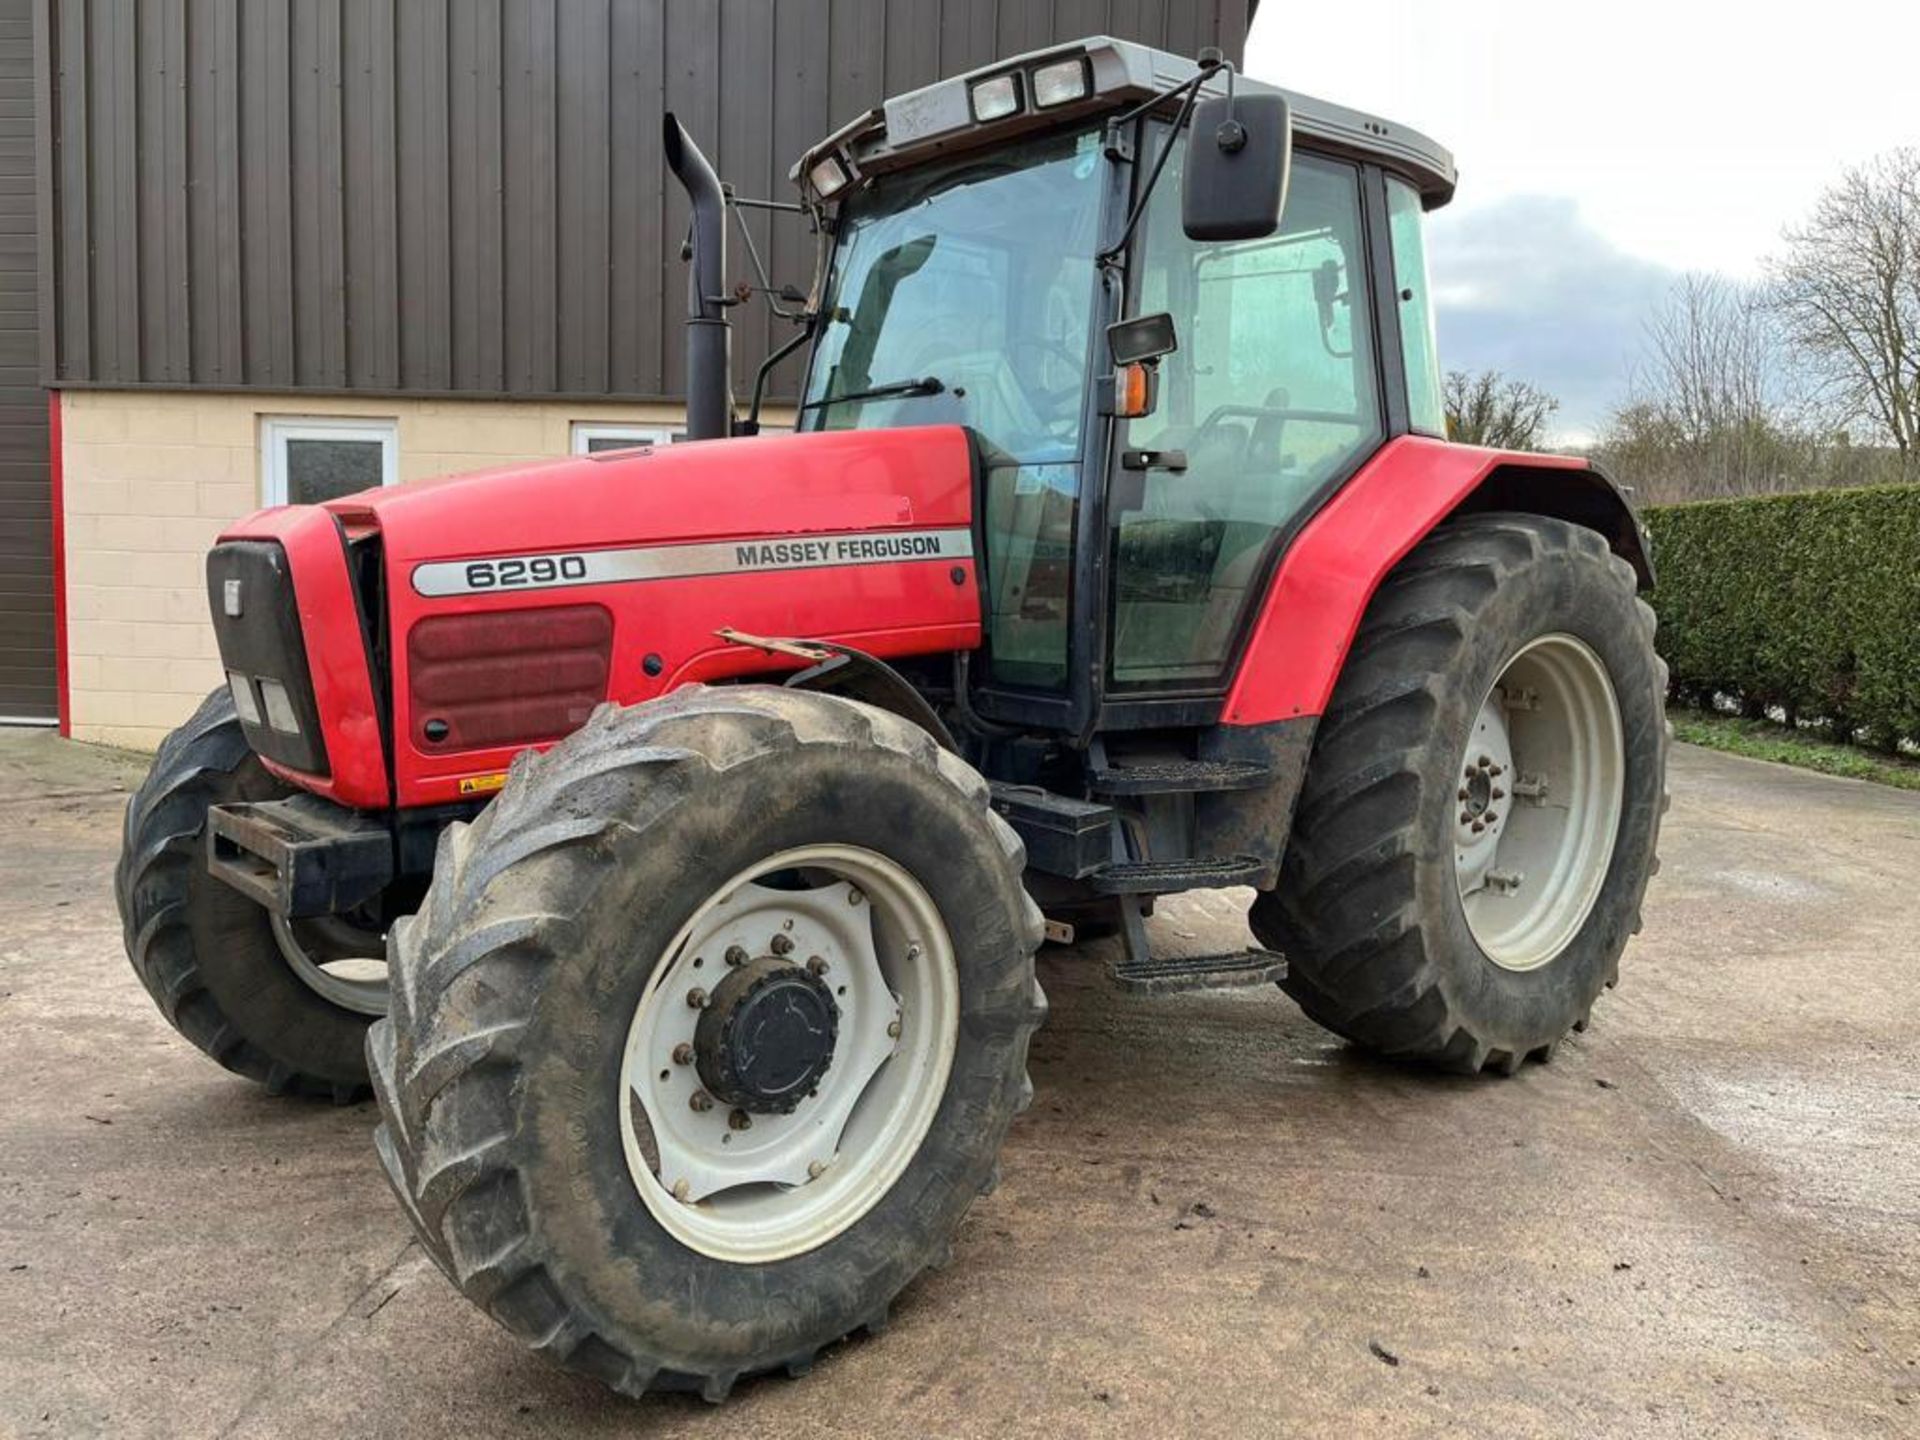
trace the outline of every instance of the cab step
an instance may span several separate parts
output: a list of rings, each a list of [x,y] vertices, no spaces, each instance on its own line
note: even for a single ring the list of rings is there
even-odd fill
[[[1089,771],[1088,786],[1094,794],[1107,796],[1237,791],[1258,788],[1273,781],[1274,773],[1268,765],[1244,761],[1216,761],[1176,758],[1151,758],[1132,762],[1112,761]]]
[[[1111,862],[1088,875],[1087,882],[1098,893],[1117,895],[1171,894],[1191,889],[1212,888],[1257,883],[1269,866],[1257,856],[1239,855],[1220,858]]]
[[[1285,977],[1288,962],[1279,953],[1256,947],[1239,952],[1184,957],[1135,959],[1128,955],[1109,966],[1109,978],[1118,988],[1129,993],[1155,996],[1207,989],[1239,988],[1267,984]]]

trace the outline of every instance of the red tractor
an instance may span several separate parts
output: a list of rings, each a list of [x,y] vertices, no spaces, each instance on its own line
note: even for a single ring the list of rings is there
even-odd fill
[[[117,891],[132,963],[170,1022],[222,1065],[281,1091],[379,1099],[378,1155],[424,1246],[461,1290],[531,1346],[624,1392],[690,1387],[718,1400],[743,1374],[804,1370],[824,1344],[883,1323],[894,1296],[948,1247],[1029,1093],[1025,1052],[1046,1009],[1033,962],[1044,936],[1110,925],[1113,980],[1141,993],[1276,980],[1316,1021],[1359,1046],[1469,1074],[1546,1058],[1614,980],[1654,865],[1667,748],[1645,538],[1622,492],[1587,460],[1466,448],[1445,441],[1421,222],[1454,188],[1450,156],[1403,127],[1104,37],[1011,60],[892,100],[811,148],[794,170],[821,259],[789,350],[811,347],[796,435],[760,436],[728,392],[727,190],[669,117],[667,152],[691,208],[688,445],[619,451],[264,511],[231,527],[208,558],[209,598],[228,684],[166,742],[129,810]],[[1156,958],[1141,922],[1159,895],[1246,885],[1258,949],[1206,958]]]

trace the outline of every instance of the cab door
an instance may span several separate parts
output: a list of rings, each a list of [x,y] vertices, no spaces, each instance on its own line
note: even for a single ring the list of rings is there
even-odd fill
[[[1168,310],[1175,318],[1180,348],[1161,360],[1159,406],[1149,418],[1122,422],[1109,492],[1111,569],[1107,692],[1213,693],[1225,685],[1245,619],[1285,538],[1381,443],[1384,432],[1361,167],[1297,150],[1280,231],[1264,240],[1207,244],[1186,239],[1180,221],[1182,147],[1176,152],[1143,220],[1131,297],[1134,314]]]

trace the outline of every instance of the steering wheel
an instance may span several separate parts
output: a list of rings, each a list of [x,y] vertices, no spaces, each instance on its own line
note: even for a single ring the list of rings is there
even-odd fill
[[[1077,423],[1079,403],[1082,397],[1081,375],[1085,365],[1085,354],[1076,354],[1063,343],[1042,336],[1020,336],[1009,341],[1006,347],[1008,365],[1043,424],[1054,429]],[[1033,379],[1019,357],[1030,354],[1051,357],[1063,362],[1077,379],[1066,385],[1049,389]]]

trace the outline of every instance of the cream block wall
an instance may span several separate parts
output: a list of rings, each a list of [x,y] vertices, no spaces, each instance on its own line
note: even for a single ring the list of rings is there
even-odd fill
[[[397,422],[399,476],[402,481],[569,454],[573,422],[660,424],[682,419],[678,407],[549,402],[341,399],[297,395],[65,391],[61,401],[70,718],[75,738],[152,749],[222,680],[207,610],[203,573],[204,555],[226,523],[263,505],[262,417],[363,415]],[[790,416],[769,416],[769,422],[790,423]]]

